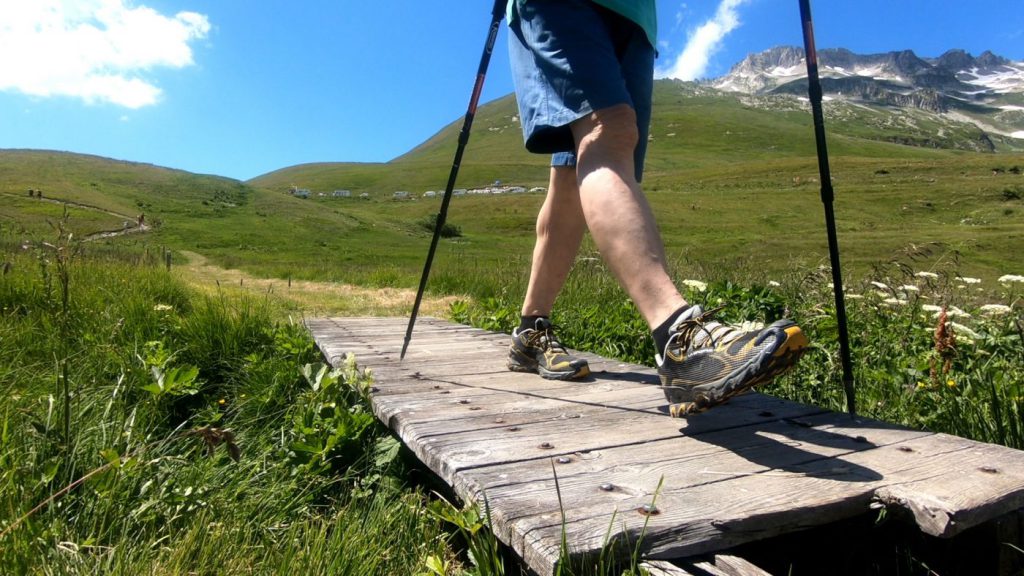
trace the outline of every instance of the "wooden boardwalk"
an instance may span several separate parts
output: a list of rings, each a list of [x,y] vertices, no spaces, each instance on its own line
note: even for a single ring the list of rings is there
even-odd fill
[[[608,540],[635,543],[641,533],[645,558],[666,559],[687,557],[861,515],[880,504],[908,511],[924,533],[945,538],[1024,507],[1024,452],[947,435],[910,430],[750,392],[723,406],[685,420],[670,418],[654,370],[588,355],[593,373],[589,380],[559,383],[505,369],[508,336],[429,318],[420,318],[405,360],[399,359],[407,318],[326,318],[306,321],[324,356],[335,366],[349,353],[375,376],[373,402],[375,414],[463,499],[490,503],[496,536],[516,551],[537,574],[551,574],[559,560],[563,530],[571,555],[596,554]]]

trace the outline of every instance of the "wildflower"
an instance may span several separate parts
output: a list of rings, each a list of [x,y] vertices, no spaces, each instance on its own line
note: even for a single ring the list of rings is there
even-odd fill
[[[173,310],[173,306],[165,304],[156,304],[153,308],[153,310],[158,311],[168,311]]]
[[[779,282],[772,280],[768,282],[768,285],[771,287],[780,287],[781,285]]]
[[[687,286],[695,289],[699,292],[703,292],[707,290],[707,284],[698,280],[690,280],[688,279],[683,281],[683,284]]]
[[[927,388],[927,384],[922,381],[918,381],[916,387],[919,391],[920,390]]]
[[[881,282],[875,281],[871,281],[870,283],[876,287],[883,290],[888,290],[889,286]]]
[[[938,274],[932,272],[922,271],[915,274],[916,277],[925,278],[938,279]]]
[[[1012,308],[1008,306],[1000,304],[987,304],[980,307],[980,311],[987,314],[992,315],[1002,315],[1010,312]]]
[[[743,321],[739,327],[740,330],[744,332],[761,331],[764,327],[764,323],[755,321]]]
[[[1012,283],[1010,282],[1024,283],[1024,276],[1020,275],[1012,275],[1008,274],[1000,277],[998,280],[1001,283]]]
[[[921,306],[922,311],[931,312],[937,314],[941,313],[943,308],[940,306],[929,304],[925,304]]]
[[[949,317],[971,318],[971,315],[963,310],[955,306],[950,306],[947,312]]]
[[[900,289],[907,292],[919,292],[920,290],[917,286],[913,285],[904,285],[900,287]]]
[[[847,299],[856,300],[863,299],[864,297],[863,295],[854,293],[850,293],[852,294],[847,294],[846,297]]]
[[[978,284],[982,282],[982,280],[978,278],[966,277],[959,277],[958,279],[965,284]]]
[[[955,388],[957,385],[955,381],[951,379],[948,379],[946,385],[947,383],[947,387],[951,388]]]
[[[947,310],[943,309],[939,314],[933,335],[934,351],[930,363],[930,378],[933,384],[938,386],[939,376],[948,374],[952,366],[952,361],[956,354],[957,337],[952,323],[947,318]]]
[[[960,333],[966,336],[971,339],[980,339],[981,337],[978,333],[966,326],[955,322],[949,322],[950,326]]]
[[[905,305],[908,303],[906,299],[892,298],[887,298],[882,302],[888,305]]]
[[[222,406],[226,404],[226,399],[222,398],[218,400],[218,404]]]

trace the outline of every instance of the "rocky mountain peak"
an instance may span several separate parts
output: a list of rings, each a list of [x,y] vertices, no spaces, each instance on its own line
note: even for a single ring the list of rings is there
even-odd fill
[[[841,86],[848,87],[852,83],[877,83],[887,90],[901,91],[904,95],[915,90],[928,89],[940,92],[943,96],[972,99],[983,93],[1024,92],[1024,62],[1014,62],[987,51],[976,58],[962,49],[951,49],[937,58],[928,59],[920,57],[910,49],[876,54],[860,55],[843,48],[818,50],[819,71],[826,91],[839,80]],[[789,46],[782,46],[749,55],[726,75],[710,82],[713,86],[722,90],[760,94],[778,91],[787,84],[806,78],[803,49]]]
[[[987,51],[976,57],[961,49],[950,49],[937,58],[921,58],[911,50],[862,55],[840,48],[818,50],[818,69],[825,98],[850,101],[886,109],[912,108],[949,117],[945,121],[966,122],[980,121],[986,131],[1017,139],[1024,139],[1024,110],[1015,99],[1005,99],[1008,93],[1024,94],[1024,62],[1015,62]],[[720,90],[756,96],[789,95],[805,100],[807,96],[806,68],[803,49],[786,45],[748,56],[725,76],[710,81],[710,85]]]

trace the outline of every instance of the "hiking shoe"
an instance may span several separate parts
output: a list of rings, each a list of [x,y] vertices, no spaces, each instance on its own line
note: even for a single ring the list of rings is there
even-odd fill
[[[694,305],[683,312],[670,327],[671,337],[662,354],[656,355],[659,376],[673,417],[680,417],[705,411],[757,385],[768,382],[793,367],[808,345],[807,337],[792,320],[780,320],[760,330],[746,331],[711,320],[715,310],[704,312],[700,306]]]
[[[538,373],[542,378],[562,380],[585,377],[590,373],[588,363],[585,359],[571,356],[556,339],[551,322],[545,318],[537,318],[534,329],[514,330],[512,334],[512,341],[509,351],[508,368],[513,371]]]

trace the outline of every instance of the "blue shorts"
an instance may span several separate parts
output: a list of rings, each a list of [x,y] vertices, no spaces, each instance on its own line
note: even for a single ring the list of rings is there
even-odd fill
[[[596,111],[620,104],[629,104],[635,110],[640,137],[635,152],[636,178],[641,179],[650,123],[655,51],[641,27],[629,20],[588,0],[532,0],[516,3],[516,14],[510,25],[509,50],[513,78],[527,150],[537,153],[553,153],[552,166],[575,166],[575,145],[569,124]]]

